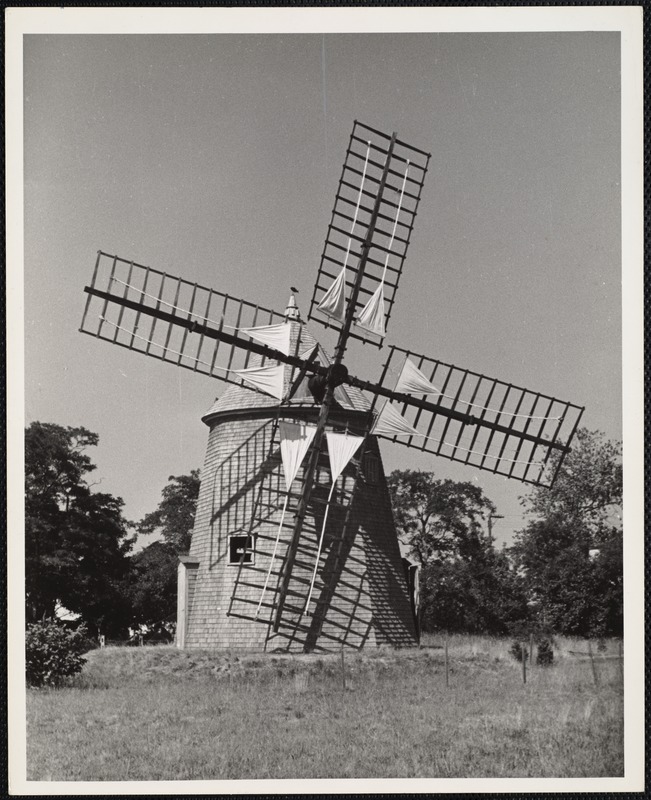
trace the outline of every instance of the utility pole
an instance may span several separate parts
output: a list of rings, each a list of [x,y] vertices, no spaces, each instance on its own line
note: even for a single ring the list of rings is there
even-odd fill
[[[493,514],[489,514],[488,521],[488,529],[489,537],[492,544],[493,540],[492,530],[493,528],[493,519],[503,519],[504,517],[503,515]]]

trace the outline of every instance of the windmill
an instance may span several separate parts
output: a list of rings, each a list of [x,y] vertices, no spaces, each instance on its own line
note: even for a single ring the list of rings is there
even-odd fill
[[[304,650],[371,643],[414,644],[417,636],[378,447],[379,438],[533,485],[551,485],[575,434],[583,411],[579,406],[391,345],[377,381],[350,376],[343,360],[351,339],[382,348],[389,325],[430,158],[425,151],[356,121],[350,136],[307,318],[336,332],[337,343],[330,359],[302,321],[293,293],[284,314],[110,254],[98,251],[80,330],[123,347],[219,379],[230,385],[203,418],[210,432],[190,553],[180,561],[177,642],[182,646]]]

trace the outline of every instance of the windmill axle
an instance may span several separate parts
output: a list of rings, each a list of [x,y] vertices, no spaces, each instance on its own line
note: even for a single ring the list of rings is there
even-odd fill
[[[314,399],[319,404],[324,403],[327,387],[330,386],[334,389],[347,381],[349,376],[347,368],[342,363],[330,365],[327,370],[326,375],[318,374],[312,375],[308,381],[308,388]]]

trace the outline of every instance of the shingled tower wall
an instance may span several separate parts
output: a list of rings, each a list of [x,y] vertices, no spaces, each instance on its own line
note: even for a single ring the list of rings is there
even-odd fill
[[[280,629],[274,634],[272,623],[279,574],[292,533],[295,509],[301,492],[306,459],[293,484],[281,536],[267,588],[262,596],[279,525],[285,492],[277,426],[279,407],[276,399],[239,386],[230,387],[203,418],[210,430],[190,552],[179,564],[179,611],[177,645],[189,648],[304,651],[387,644],[402,646],[416,645],[416,632],[384,473],[376,439],[368,436],[361,460],[358,453],[339,478],[329,513],[309,615],[305,610],[331,478],[325,437],[317,473],[317,482],[307,511]],[[368,404],[359,392],[339,386],[336,395],[337,404],[329,420],[327,429],[361,434],[368,416]],[[280,419],[317,423],[318,407],[303,389],[289,405],[280,407]],[[292,322],[291,351],[301,353],[316,343],[301,322]],[[246,542],[249,538],[251,553],[240,566],[236,545]]]

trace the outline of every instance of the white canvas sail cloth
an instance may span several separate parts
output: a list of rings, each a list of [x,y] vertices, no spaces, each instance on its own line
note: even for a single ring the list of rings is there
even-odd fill
[[[343,322],[345,318],[345,288],[346,266],[345,263],[338,276],[326,292],[317,307],[321,311],[331,317],[339,320]]]
[[[376,434],[382,434],[388,436],[407,435],[422,435],[413,427],[406,420],[395,408],[388,400],[381,411],[372,428],[371,433]]]
[[[408,357],[405,361],[397,383],[395,389],[396,392],[417,394],[426,394],[431,393],[440,394],[439,390],[428,380],[421,370],[420,371]]]
[[[289,355],[290,347],[290,342],[291,324],[287,322],[279,324],[240,329],[240,331],[255,340],[279,351],[286,355]]]
[[[317,572],[327,520],[329,507],[337,480],[363,441],[363,437],[354,436],[346,434],[340,434],[332,432],[326,432],[331,472],[332,483],[326,505],[313,574],[311,580],[309,592],[305,606],[305,612],[309,608]]]
[[[384,285],[383,280],[359,314],[355,324],[381,337],[385,337],[385,320]]]
[[[232,371],[262,391],[282,401],[284,394],[284,365],[270,365],[272,366],[254,367],[237,370]]]
[[[301,423],[279,421],[280,435],[280,450],[287,493],[284,502],[280,521],[270,562],[265,581],[255,615],[257,617],[261,608],[271,574],[285,517],[291,486],[295,478],[315,435],[316,427]]]

